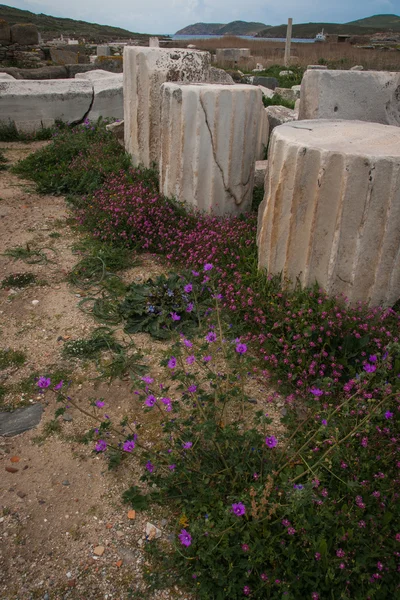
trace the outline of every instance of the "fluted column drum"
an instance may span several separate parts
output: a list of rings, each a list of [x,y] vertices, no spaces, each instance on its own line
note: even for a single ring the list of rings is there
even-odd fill
[[[271,273],[281,273],[294,283],[298,276],[302,285],[309,286],[317,282],[331,295],[342,293],[352,302],[365,301],[372,305],[392,305],[400,298],[400,128],[368,122],[315,120],[289,123],[274,129],[269,152],[269,167],[266,175],[264,200],[260,206],[258,221],[258,247],[259,267]]]
[[[262,91],[254,86],[245,85],[201,84],[183,84],[165,83],[162,87],[160,190],[165,195],[187,203],[199,210],[218,214],[238,214],[249,209],[251,205],[254,180],[254,171],[263,123]]]

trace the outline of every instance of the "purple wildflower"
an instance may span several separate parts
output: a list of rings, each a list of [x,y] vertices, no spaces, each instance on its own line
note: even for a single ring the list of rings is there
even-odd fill
[[[238,343],[236,347],[236,352],[242,355],[243,354],[247,352],[247,345],[242,343]]]
[[[184,345],[189,348],[190,348],[194,345],[193,344],[190,340],[185,339],[184,341]]]
[[[180,321],[181,317],[175,312],[171,312],[170,315],[172,320],[175,321]]]
[[[141,378],[143,381],[150,384],[153,383],[154,379],[148,376],[145,376]]]
[[[320,389],[315,387],[313,387],[310,389],[310,393],[317,397],[318,397],[322,396],[324,392]]]
[[[393,418],[393,413],[389,411],[386,411],[385,416],[384,414],[385,418],[386,419],[388,420]]]
[[[243,591],[244,595],[248,596],[250,594],[251,590],[251,589],[248,585],[244,586]]]
[[[250,547],[246,544],[242,544],[241,547],[244,552],[248,552],[250,549]]]
[[[200,273],[196,271],[193,271],[192,269],[192,275],[196,277],[200,275]]]
[[[216,341],[217,337],[217,336],[214,332],[210,331],[206,336],[206,341],[210,343]]]
[[[278,442],[277,438],[275,436],[265,437],[265,442],[268,448],[272,448],[271,449],[277,446]]]
[[[99,408],[101,408],[105,406],[105,402],[100,400],[96,400],[95,403],[95,405]]]
[[[239,502],[240,503],[233,503],[232,506],[232,512],[237,516],[242,516],[245,514],[246,510],[245,506],[243,503]]]
[[[192,365],[196,360],[196,359],[194,355],[190,355],[192,356],[187,357],[186,362],[187,364]]]
[[[152,407],[156,404],[156,399],[154,395],[149,395],[146,399],[145,401],[145,405],[151,408]]]
[[[191,283],[190,283],[186,285],[185,284],[184,289],[185,293],[189,293],[192,292],[193,287]]]
[[[186,442],[182,444],[183,449],[190,449],[193,445],[193,443],[189,441],[190,442]]]
[[[165,410],[168,412],[170,412],[172,408],[172,404],[170,398],[166,397],[165,397],[161,399],[161,401],[165,406]]]
[[[186,546],[184,547],[188,547],[191,545],[192,539],[191,535],[184,529],[182,529],[180,535],[179,533],[178,537],[180,540],[182,545]]]
[[[210,263],[206,263],[204,266],[204,271],[209,271],[213,269],[213,265]]]
[[[294,535],[296,532],[295,528],[291,527],[288,527],[287,532],[290,535]]]
[[[98,440],[98,441],[95,446],[95,451],[98,452],[103,452],[107,449],[107,445],[106,441],[102,440]]]
[[[47,388],[51,385],[51,381],[50,378],[40,377],[38,380],[37,384],[39,388],[43,389]]]
[[[372,373],[376,371],[376,365],[367,363],[367,364],[364,365],[363,369],[368,373]]]
[[[135,447],[135,443],[136,437],[135,438],[130,440],[126,440],[123,445],[123,450],[126,452],[131,452],[133,451]]]
[[[154,465],[150,462],[152,461],[148,461],[145,466],[147,470],[151,473],[154,471]]]
[[[188,387],[188,392],[192,393],[196,392],[197,388],[197,386],[196,385],[192,385]]]
[[[316,552],[314,556],[316,561],[319,561],[321,558],[321,554],[318,552]]]
[[[193,311],[194,306],[193,302],[192,302],[188,303],[188,304],[186,308],[186,312],[190,313],[191,312]]]
[[[175,357],[173,356],[169,359],[168,363],[168,367],[171,369],[174,369],[176,366],[177,362]]]
[[[374,363],[377,362],[377,356],[375,355],[370,355],[368,360],[369,360],[370,363]]]
[[[212,360],[212,356],[208,355],[204,357],[203,356],[203,361],[206,362],[208,362]]]
[[[62,379],[58,384],[54,386],[54,390],[60,390],[63,386],[64,383]]]
[[[176,469],[176,465],[174,464],[170,464],[172,465],[168,465],[168,468],[172,471],[174,471]]]

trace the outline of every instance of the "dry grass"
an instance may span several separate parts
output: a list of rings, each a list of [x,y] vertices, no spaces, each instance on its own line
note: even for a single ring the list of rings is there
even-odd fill
[[[361,65],[366,69],[400,71],[400,50],[367,49],[354,46],[347,43],[292,43],[291,53],[294,58],[294,64],[305,67],[310,64],[317,64],[322,61],[332,67],[349,68],[355,65]],[[283,64],[284,50],[285,43],[269,41],[265,39],[245,39],[233,36],[225,36],[221,38],[197,39],[174,41],[174,46],[185,47],[189,44],[194,44],[198,49],[207,50],[214,53],[217,48],[243,47],[250,48],[252,57],[240,63],[245,69],[253,69],[258,61],[267,67],[273,64]]]

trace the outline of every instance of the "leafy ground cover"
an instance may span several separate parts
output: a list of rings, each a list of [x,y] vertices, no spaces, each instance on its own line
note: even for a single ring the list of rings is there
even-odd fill
[[[235,217],[198,216],[158,194],[153,174],[129,168],[121,171],[127,160],[120,146],[106,170],[96,156],[100,145],[109,148],[107,135],[100,125],[63,133],[65,145],[82,138],[84,158],[76,151],[64,163],[64,171],[57,169],[62,146],[59,138],[46,148],[47,180],[56,189],[85,196],[71,198],[79,224],[99,241],[114,246],[162,254],[185,280],[187,298],[180,297],[180,306],[166,309],[165,327],[171,331],[192,302],[191,294],[196,285],[209,295],[214,307],[195,334],[178,335],[161,364],[166,375],[155,377],[151,372],[136,379],[136,395],[142,399],[144,411],[157,411],[160,416],[160,439],[155,443],[143,438],[139,419],[133,430],[125,420],[116,425],[110,415],[104,420],[100,414],[91,435],[95,451],[126,460],[133,456],[143,462],[143,479],[156,485],[148,500],[169,505],[176,518],[176,537],[171,547],[162,542],[149,546],[157,569],[149,573],[149,583],[155,587],[179,581],[200,598],[242,598],[383,599],[397,595],[400,550],[399,513],[399,440],[400,374],[399,313],[393,309],[369,308],[361,304],[350,307],[344,298],[329,298],[320,288],[305,289],[257,271],[256,213]],[[268,412],[250,410],[252,388],[273,376],[286,398],[279,434],[272,428]],[[38,386],[56,391],[59,401],[80,408],[72,398],[65,399],[59,382],[44,376]],[[36,177],[35,158],[21,164],[19,171]],[[133,297],[135,326],[148,318],[148,314],[139,315]],[[163,299],[165,281],[159,281],[154,292]],[[90,165],[90,179],[79,179]],[[131,495],[133,507],[138,509],[134,491]],[[133,288],[126,294],[139,293]]]

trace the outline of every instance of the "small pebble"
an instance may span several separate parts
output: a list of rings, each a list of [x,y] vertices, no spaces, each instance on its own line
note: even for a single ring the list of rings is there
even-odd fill
[[[31,302],[33,303],[31,304],[35,306],[39,304],[39,300],[34,300]]]
[[[64,480],[62,483],[63,486],[69,486],[70,484],[71,483],[67,480]]]

